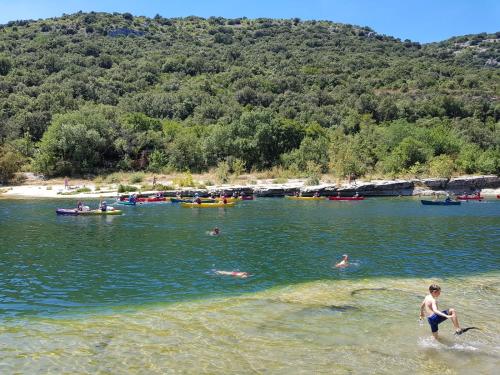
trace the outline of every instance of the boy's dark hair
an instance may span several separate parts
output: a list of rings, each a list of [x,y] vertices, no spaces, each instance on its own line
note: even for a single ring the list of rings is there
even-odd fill
[[[440,291],[441,289],[441,287],[440,286],[436,284],[433,284],[429,286],[429,292]]]

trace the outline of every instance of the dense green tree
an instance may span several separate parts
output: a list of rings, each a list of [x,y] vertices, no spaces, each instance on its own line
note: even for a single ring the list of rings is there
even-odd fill
[[[9,58],[0,56],[0,76],[6,76],[10,71],[11,70],[12,66],[11,60]]]
[[[323,21],[302,21],[298,19],[235,19],[190,17],[167,19],[157,15],[153,19],[124,13],[79,13],[58,18],[34,21],[14,21],[1,26],[0,39],[0,146],[25,144],[26,133],[37,147],[34,166],[50,174],[91,173],[96,170],[135,169],[207,170],[225,161],[240,160],[247,170],[283,166],[303,171],[309,167],[325,171],[329,167],[339,175],[371,173],[449,173],[451,163],[454,173],[496,173],[498,166],[500,104],[498,98],[499,68],[498,33],[461,36],[441,42],[422,45],[379,34],[369,28]]]
[[[407,137],[395,148],[386,160],[384,166],[384,170],[388,172],[396,172],[396,173],[409,168],[416,164],[416,163],[425,164],[432,154],[432,149],[423,142],[417,140],[412,137]]]
[[[48,175],[63,175],[87,173],[95,173],[100,168],[106,167],[110,161],[116,160],[117,154],[113,146],[113,140],[117,136],[116,115],[112,108],[88,106],[77,111],[55,116],[53,121],[44,135],[40,144],[40,150],[34,161],[34,165],[37,170]]]
[[[22,164],[22,156],[16,150],[11,147],[5,146],[0,147],[0,184],[5,184],[9,182],[19,170]]]

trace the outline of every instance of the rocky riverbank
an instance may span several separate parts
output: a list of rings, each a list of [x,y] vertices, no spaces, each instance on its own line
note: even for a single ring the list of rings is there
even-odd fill
[[[252,194],[262,197],[278,197],[292,194],[298,191],[305,196],[311,196],[317,192],[322,196],[330,196],[339,194],[343,196],[351,196],[357,193],[364,196],[413,196],[441,194],[468,194],[479,191],[484,195],[490,195],[494,196],[500,193],[500,177],[491,175],[489,176],[467,176],[451,179],[440,178],[442,179],[387,180],[361,181],[337,185],[335,184],[324,184],[313,186],[306,186],[303,184],[288,185],[290,184],[247,187],[249,186],[223,187],[215,188],[216,193],[222,191],[229,193],[236,191],[243,191],[248,194]]]
[[[427,196],[437,194],[468,194],[479,191],[482,195],[495,197],[500,191],[500,177],[492,175],[486,176],[466,176],[449,179],[444,178],[403,180],[381,180],[365,181],[359,180],[349,183],[334,184],[330,183],[311,186],[305,185],[305,180],[291,180],[287,183],[277,184],[267,181],[263,181],[250,185],[228,185],[210,186],[204,189],[186,187],[164,192],[166,196],[174,196],[178,194],[185,196],[192,196],[196,193],[205,196],[211,193],[221,193],[232,194],[233,192],[260,197],[280,197],[298,192],[305,196],[311,196],[317,192],[322,196],[330,196],[334,195],[351,196],[357,193],[366,197],[389,196]],[[90,191],[78,193],[79,185],[65,188],[64,185],[26,185],[7,187],[0,189],[0,196],[5,197],[72,198],[114,197],[118,196],[116,184],[104,190],[99,190],[90,182],[83,185]]]

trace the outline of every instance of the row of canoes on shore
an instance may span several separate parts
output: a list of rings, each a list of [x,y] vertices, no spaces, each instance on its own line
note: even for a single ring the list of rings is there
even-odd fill
[[[160,196],[138,197],[133,198],[130,196],[119,196],[119,202],[129,202],[146,203],[163,202],[180,203],[184,202],[186,203],[193,202],[193,198],[189,197],[168,197]],[[255,198],[252,196],[240,196],[236,197],[228,197],[198,198],[203,202],[210,203],[214,203],[220,201],[226,200],[228,202],[232,202],[242,200],[252,200]]]
[[[136,202],[140,203],[153,202],[166,202],[170,201],[172,203],[192,203],[194,198],[188,197],[165,197],[160,193],[154,196],[138,196],[131,200],[132,195],[130,196],[124,195],[119,198],[119,202],[130,202],[132,203]],[[357,194],[353,196],[339,196],[341,195],[327,197],[315,196],[285,196],[285,198],[296,200],[326,200],[324,199],[335,201],[360,201],[366,198]],[[242,200],[253,200],[254,196],[248,195],[249,196],[226,197],[207,197],[199,198],[202,203],[214,203],[225,200],[227,202],[234,202]],[[482,200],[485,198],[479,194],[464,194],[462,195],[456,195],[455,200]],[[496,197],[500,199],[500,194]]]
[[[343,201],[360,201],[366,199],[362,196],[343,197],[341,196],[331,196],[327,198],[318,196],[309,197],[299,196],[286,196],[286,198],[294,200],[322,200]]]
[[[190,198],[168,198],[161,196],[153,197],[141,197],[131,200],[130,197],[122,197],[113,204],[126,205],[135,205],[137,201],[138,203],[153,202],[164,202],[169,201],[173,203],[180,203],[181,207],[190,208],[219,208],[234,207],[238,200],[252,200],[254,196],[238,197],[196,198],[195,202]],[[56,209],[56,215],[77,216],[114,215],[120,215],[123,211],[108,206],[107,209],[84,210],[80,209],[70,209],[60,208]],[[461,204],[461,201],[480,201],[485,198],[478,194],[476,195],[462,195],[456,196],[457,200],[452,200],[449,198],[443,201],[432,200],[421,200],[422,205],[455,206]],[[336,201],[360,201],[366,199],[362,196],[343,197],[339,196],[330,196],[327,200]],[[324,200],[326,198],[315,196],[311,197],[295,196],[287,196],[286,198],[293,200],[317,201]],[[496,196],[500,200],[500,194]]]

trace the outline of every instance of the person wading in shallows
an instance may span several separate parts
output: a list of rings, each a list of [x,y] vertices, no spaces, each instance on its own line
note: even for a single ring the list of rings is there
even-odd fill
[[[426,317],[431,328],[432,334],[438,340],[438,325],[448,319],[451,320],[455,329],[455,334],[460,336],[464,331],[460,327],[455,309],[451,308],[447,310],[439,311],[437,304],[437,299],[441,293],[441,287],[435,283],[429,286],[429,293],[422,302],[420,310],[420,319],[423,319],[425,313]]]

